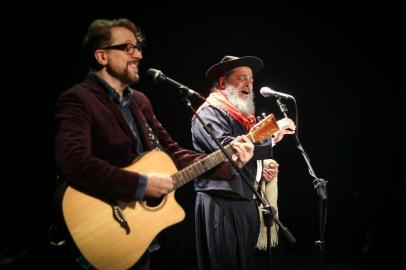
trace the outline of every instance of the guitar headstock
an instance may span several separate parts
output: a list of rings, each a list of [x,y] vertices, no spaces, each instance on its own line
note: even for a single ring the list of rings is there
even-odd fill
[[[253,142],[260,142],[270,137],[279,130],[279,128],[275,117],[273,114],[269,114],[254,126],[250,129],[249,135],[252,139]]]

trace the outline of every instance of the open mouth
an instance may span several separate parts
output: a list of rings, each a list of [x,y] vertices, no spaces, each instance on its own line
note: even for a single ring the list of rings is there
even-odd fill
[[[245,96],[246,96],[250,95],[250,91],[248,90],[241,90],[241,93]]]
[[[129,67],[135,71],[138,72],[138,63],[134,62],[130,64]]]

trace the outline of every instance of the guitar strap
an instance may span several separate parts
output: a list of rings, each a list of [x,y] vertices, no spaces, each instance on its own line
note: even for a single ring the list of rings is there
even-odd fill
[[[148,137],[152,146],[154,150],[162,150],[163,148],[159,142],[150,125],[148,122],[148,119],[145,119],[145,122],[148,133]]]
[[[153,148],[153,150],[163,150],[163,148],[159,141],[157,137],[154,133],[149,123],[148,124],[148,120],[145,116],[145,122],[146,128],[148,132],[148,138]],[[159,236],[156,236],[153,240],[148,249],[150,253],[157,251],[160,249],[160,245],[158,239]]]

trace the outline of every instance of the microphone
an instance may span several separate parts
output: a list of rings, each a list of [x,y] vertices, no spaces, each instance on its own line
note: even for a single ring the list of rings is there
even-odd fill
[[[281,98],[294,100],[296,99],[292,96],[288,94],[283,93],[275,91],[268,87],[262,87],[260,90],[260,94],[265,97],[273,96],[277,98]]]
[[[150,68],[147,70],[147,74],[153,78],[154,83],[158,84],[159,82],[163,82],[168,83],[178,88],[189,96],[196,96],[203,100],[207,100],[197,92],[191,89],[172,79],[163,74],[162,71],[156,69]]]

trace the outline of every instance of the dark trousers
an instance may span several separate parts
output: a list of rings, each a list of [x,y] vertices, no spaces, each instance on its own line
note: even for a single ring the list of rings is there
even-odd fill
[[[198,264],[199,270],[248,270],[253,269],[255,254],[255,248],[259,232],[259,219],[258,210],[254,201],[246,200],[241,200],[210,195],[199,191],[197,194],[195,207],[197,251]]]

